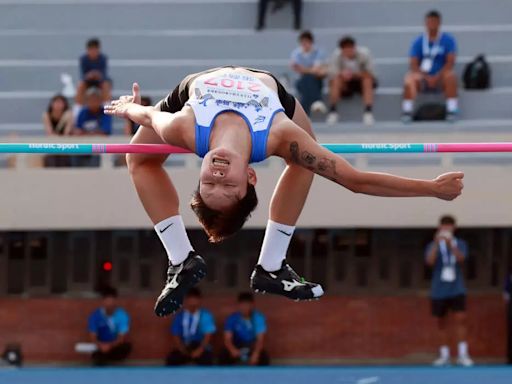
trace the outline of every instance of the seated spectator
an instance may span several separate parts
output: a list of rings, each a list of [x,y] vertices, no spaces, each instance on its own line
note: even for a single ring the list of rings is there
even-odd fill
[[[125,135],[130,136],[134,136],[137,131],[139,127],[139,125],[132,122],[131,120],[127,119],[124,126],[124,131]],[[145,106],[149,106],[153,104],[150,97],[146,96],[142,96],[141,99],[141,105]]]
[[[295,84],[300,96],[300,101],[306,112],[309,116],[311,111],[322,113],[327,113],[326,107],[322,100],[323,80],[327,74],[327,66],[325,62],[325,57],[322,51],[314,46],[314,35],[309,31],[304,31],[299,36],[299,42],[300,46],[295,49],[291,55],[291,66],[294,71],[299,74],[299,78]]]
[[[267,353],[264,349],[264,340],[267,329],[264,315],[260,312],[254,309],[254,298],[252,293],[241,293],[238,298],[238,311],[229,316],[225,323],[224,332],[224,340],[225,348],[222,352],[219,360],[221,365],[243,364],[256,365],[269,365],[269,357]]]
[[[364,106],[363,119],[364,124],[369,125],[374,124],[373,110],[374,90],[377,85],[372,58],[368,48],[356,45],[355,39],[349,36],[345,36],[340,40],[338,49],[335,50],[331,58],[330,67],[330,88],[329,92],[330,98],[330,111],[327,117],[327,124],[335,124],[338,120],[337,105],[342,97],[349,98],[356,93],[362,94]]]
[[[126,359],[131,351],[131,345],[127,340],[130,324],[130,318],[127,312],[116,305],[117,291],[113,288],[106,288],[103,292],[103,302],[101,307],[94,311],[90,316],[88,322],[88,329],[92,342],[96,343],[97,347],[97,351],[92,354],[92,358],[94,365],[101,366]]]
[[[101,53],[101,46],[100,41],[96,38],[91,38],[86,44],[86,53],[80,57],[80,63],[81,81],[79,82],[76,97],[76,103],[80,105],[84,105],[84,97],[87,89],[91,87],[99,88],[102,92],[102,99],[104,102],[111,100],[111,81],[108,76],[108,57]]]
[[[98,88],[88,88],[86,95],[86,105],[83,107],[78,115],[76,126],[78,135],[110,135],[112,131],[112,117],[104,113],[104,108],[103,108],[101,92]]]
[[[448,120],[454,121],[458,112],[457,79],[454,69],[457,47],[455,38],[451,34],[440,31],[441,15],[438,11],[431,11],[426,14],[425,20],[426,32],[415,39],[412,44],[410,52],[410,69],[404,79],[404,98],[402,106],[402,121],[411,122],[414,109],[414,102],[419,91],[433,91],[442,90],[446,98],[447,114]]]
[[[43,123],[47,136],[56,136],[71,135],[73,128],[73,116],[67,100],[63,95],[55,95],[50,101],[46,111],[45,111],[42,116]]]
[[[293,7],[294,17],[294,30],[301,30],[302,4],[302,0],[273,0],[274,4],[272,11],[273,13],[284,7],[287,2],[291,2]],[[256,30],[261,31],[265,26],[265,20],[268,3],[272,0],[259,0],[258,5],[258,16]]]
[[[48,136],[63,136],[72,134],[73,126],[73,115],[66,98],[61,95],[55,95],[50,101],[47,110],[42,114],[42,119],[45,131]],[[44,157],[44,165],[47,167],[65,167],[71,165],[70,156],[48,155]]]
[[[185,297],[183,310],[177,314],[172,323],[171,330],[175,349],[171,351],[167,358],[167,365],[172,366],[189,364],[206,365],[213,365],[213,352],[211,344],[211,339],[216,330],[214,319],[211,313],[207,310],[201,307],[201,302],[202,296],[200,290],[196,288],[191,288]]]

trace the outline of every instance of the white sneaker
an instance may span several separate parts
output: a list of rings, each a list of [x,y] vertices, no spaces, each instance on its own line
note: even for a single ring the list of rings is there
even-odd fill
[[[457,365],[458,365],[465,367],[472,367],[474,364],[473,360],[468,356],[459,356],[457,360]]]
[[[363,117],[363,123],[367,126],[369,126],[374,125],[375,121],[374,117],[372,113],[373,112],[366,111],[368,112],[364,112]]]
[[[311,106],[311,111],[314,113],[324,114],[327,113],[327,108],[324,102],[320,100],[316,100],[318,101],[313,102]]]
[[[330,112],[329,112],[328,116],[327,114],[326,123],[329,125],[333,125],[337,123],[339,118],[338,113],[334,111]]]
[[[443,367],[450,366],[450,358],[448,357],[440,357],[431,364],[435,367]]]

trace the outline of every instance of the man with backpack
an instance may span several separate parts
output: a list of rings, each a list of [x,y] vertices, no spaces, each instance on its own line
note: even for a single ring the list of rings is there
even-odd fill
[[[458,102],[457,79],[454,68],[457,50],[456,39],[450,34],[440,30],[442,14],[434,10],[426,13],[425,20],[426,31],[415,39],[410,50],[410,69],[404,79],[404,99],[402,105],[402,121],[406,123],[413,119],[414,105],[418,92],[425,91],[429,92],[443,91],[446,99],[446,118],[450,121],[455,121],[458,113]]]

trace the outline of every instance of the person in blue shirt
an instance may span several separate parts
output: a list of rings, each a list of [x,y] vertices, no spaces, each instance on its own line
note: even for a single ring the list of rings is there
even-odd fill
[[[211,341],[212,337],[216,330],[215,322],[211,313],[207,310],[201,307],[202,294],[199,289],[194,287],[187,292],[184,302],[183,310],[177,314],[172,322],[170,330],[172,335],[174,348],[168,356],[166,362],[168,366],[173,366],[189,364],[206,365],[212,365],[214,356]]]
[[[438,320],[438,327],[443,343],[440,349],[440,357],[432,363],[436,366],[445,366],[450,364],[449,336],[449,330],[453,329],[458,340],[458,355],[457,364],[464,366],[474,365],[468,353],[467,337],[466,294],[462,266],[467,257],[468,249],[465,241],[454,236],[456,221],[454,217],[446,215],[441,218],[434,240],[428,244],[425,254],[425,263],[432,268],[432,283],[431,287],[432,313]],[[453,318],[449,317],[449,312],[453,312]],[[449,323],[453,321],[453,326]]]
[[[507,357],[507,364],[512,365],[512,299],[511,301],[512,295],[512,269],[510,267],[505,279],[504,296],[506,303],[507,301],[508,307],[507,322],[508,326]]]
[[[297,90],[300,96],[300,101],[306,113],[309,115],[313,112],[326,113],[327,109],[322,100],[323,81],[327,74],[327,67],[325,55],[321,50],[314,45],[314,35],[309,31],[304,31],[299,36],[299,42],[300,46],[293,50],[291,57],[291,67],[299,76],[296,85]]]
[[[102,93],[103,101],[109,101],[111,98],[111,91],[112,87],[111,80],[108,76],[108,57],[101,52],[101,44],[98,38],[92,38],[86,42],[86,53],[80,57],[80,71],[81,79],[78,85],[76,97],[76,104],[83,105],[86,90],[91,87],[95,87],[101,89]]]
[[[131,351],[131,345],[127,340],[130,327],[130,318],[127,312],[116,305],[117,292],[115,288],[107,287],[102,292],[103,299],[102,306],[94,311],[89,317],[88,322],[88,331],[90,335],[91,341],[97,345],[97,351],[92,354],[92,358],[94,365],[101,366],[114,362],[123,360],[127,358]]]
[[[267,329],[265,316],[254,308],[254,298],[252,293],[241,293],[238,297],[238,311],[230,315],[225,322],[224,331],[224,343],[225,347],[221,353],[219,361],[221,365],[243,364],[264,366],[269,365],[270,361],[268,353],[264,349],[264,341]]]
[[[112,117],[104,113],[102,101],[101,92],[98,88],[89,88],[86,93],[86,105],[83,107],[78,115],[76,124],[77,132],[81,135],[110,135],[112,132]]]
[[[426,32],[415,39],[410,50],[410,70],[405,77],[404,86],[404,98],[402,106],[402,121],[407,122],[411,121],[414,108],[414,102],[419,91],[424,90],[434,91],[440,89],[445,94],[448,117],[449,121],[454,121],[458,110],[457,78],[454,69],[457,51],[456,39],[451,34],[440,31],[441,21],[441,14],[434,10],[427,13],[425,19]]]

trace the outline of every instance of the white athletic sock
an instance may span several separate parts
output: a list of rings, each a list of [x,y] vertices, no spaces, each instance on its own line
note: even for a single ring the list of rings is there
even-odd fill
[[[447,111],[450,113],[454,113],[458,111],[458,99],[456,98],[448,98],[446,101],[446,102]]]
[[[462,341],[458,343],[458,353],[459,357],[467,357],[468,355],[468,346],[467,342],[463,341]]]
[[[267,225],[263,242],[258,262],[265,270],[271,272],[279,270],[281,268],[283,260],[285,259],[289,244],[295,229],[295,226],[291,226],[274,222],[269,219]]]
[[[177,215],[166,219],[156,224],[154,228],[166,251],[171,264],[176,265],[181,264],[187,257],[190,251],[194,251],[190,242],[181,216]]]
[[[440,357],[445,359],[449,359],[450,357],[450,351],[449,346],[444,345],[440,347]]]
[[[407,113],[409,114],[413,112],[414,104],[413,100],[405,99],[404,99],[402,103],[402,109],[403,113]]]

